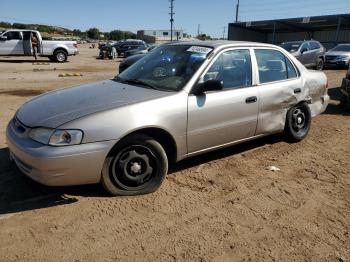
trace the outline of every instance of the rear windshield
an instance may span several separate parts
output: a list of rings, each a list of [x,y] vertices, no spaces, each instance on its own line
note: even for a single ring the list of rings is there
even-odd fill
[[[302,43],[298,43],[292,42],[294,43],[284,43],[280,45],[283,48],[289,52],[294,53],[292,52],[296,52],[299,48],[301,44]]]
[[[343,51],[350,52],[350,45],[339,45],[334,48],[333,47],[333,51]]]

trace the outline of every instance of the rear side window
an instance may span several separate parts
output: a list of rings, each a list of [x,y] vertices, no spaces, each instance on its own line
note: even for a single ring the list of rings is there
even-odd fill
[[[224,89],[234,89],[244,87],[248,87],[252,85],[252,76],[251,65],[250,50],[230,50],[221,54],[212,65],[204,76],[204,81],[211,80],[209,79],[222,80]]]
[[[320,44],[317,42],[310,42],[310,44],[309,45],[311,50],[315,50],[321,48]]]
[[[254,51],[256,56],[258,66],[260,83],[265,83],[279,81],[297,77],[298,75],[292,63],[285,55],[280,52],[276,50],[266,50],[258,49]]]

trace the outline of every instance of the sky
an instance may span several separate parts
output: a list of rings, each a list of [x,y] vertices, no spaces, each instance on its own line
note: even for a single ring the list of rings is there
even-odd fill
[[[0,21],[30,23],[35,23],[59,26],[68,28],[85,30],[92,27],[96,27],[103,31],[110,31],[116,29],[133,31],[142,30],[168,29],[170,25],[169,19],[170,5],[169,0],[95,0],[60,0],[56,1],[44,0],[1,0],[0,7]],[[235,12],[237,0],[174,0],[175,29],[182,29],[187,33],[195,36],[200,23],[200,32],[208,34],[214,37],[222,37],[225,29],[227,35],[227,24],[235,20]],[[268,19],[286,18],[343,13],[350,13],[350,0],[240,0],[239,21],[252,21]]]

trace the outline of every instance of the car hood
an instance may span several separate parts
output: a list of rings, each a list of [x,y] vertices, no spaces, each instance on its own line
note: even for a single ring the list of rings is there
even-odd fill
[[[350,52],[342,51],[331,51],[331,50],[327,52],[326,55],[338,56],[343,55],[350,56]]]
[[[56,128],[63,124],[84,116],[98,112],[115,108],[127,105],[157,98],[169,95],[169,92],[154,90],[141,87],[128,85],[116,82],[112,80],[104,81],[62,89],[44,94],[33,99],[24,104],[16,113],[17,119],[25,125],[29,127],[41,127]]]

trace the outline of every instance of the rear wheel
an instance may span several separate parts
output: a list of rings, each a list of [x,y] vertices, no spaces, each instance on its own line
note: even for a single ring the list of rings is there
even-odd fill
[[[286,134],[288,139],[293,142],[297,142],[303,140],[307,135],[310,129],[311,123],[311,113],[308,105],[304,102],[297,105],[289,109],[287,113],[286,119],[285,134]]]
[[[55,51],[53,56],[56,62],[62,63],[67,61],[68,55],[66,51],[64,50],[60,49]]]
[[[120,142],[120,143],[106,159],[103,166],[101,182],[106,191],[112,195],[135,195],[151,193],[158,189],[166,176],[168,169],[168,162],[166,154],[162,146],[156,140],[144,135],[131,135]]]
[[[322,58],[318,58],[317,62],[316,67],[317,70],[322,71],[324,68],[324,60]]]

